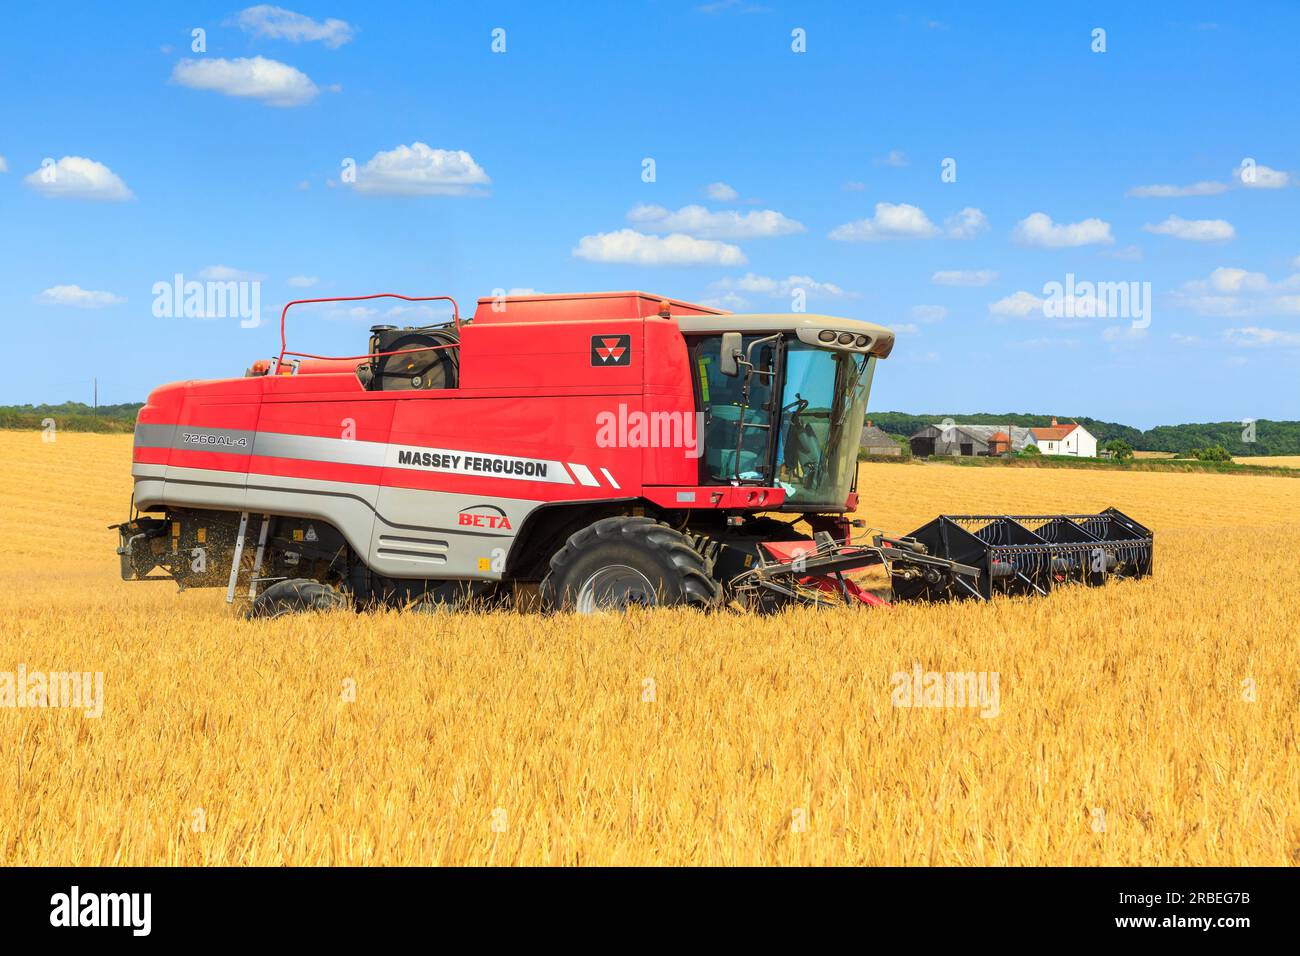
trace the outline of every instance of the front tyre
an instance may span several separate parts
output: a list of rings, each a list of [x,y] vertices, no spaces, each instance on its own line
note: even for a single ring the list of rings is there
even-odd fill
[[[564,547],[551,558],[549,571],[539,586],[542,605],[546,611],[569,610],[585,613],[633,607],[689,606],[707,610],[718,605],[721,586],[713,579],[709,562],[694,549],[685,535],[648,517],[618,516],[602,519],[570,536]]]
[[[349,607],[349,599],[345,594],[327,584],[309,579],[289,579],[274,583],[257,595],[246,615],[252,619],[266,619],[310,611],[325,611]]]

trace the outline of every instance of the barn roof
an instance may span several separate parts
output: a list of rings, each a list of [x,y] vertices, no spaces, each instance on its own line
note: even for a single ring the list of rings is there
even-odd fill
[[[1076,422],[1063,425],[1056,425],[1044,427],[1038,427],[1031,429],[1036,440],[1058,441],[1063,439],[1076,429],[1080,427]]]
[[[1030,428],[1017,426],[953,423],[950,427],[983,444],[987,444],[1000,434],[1005,442],[1009,433],[1012,450],[1019,451],[1035,440]],[[942,434],[946,427],[944,423],[936,423],[922,430],[922,432],[933,429]]]
[[[899,444],[896,439],[878,427],[870,424],[864,426],[861,433],[859,445],[864,446],[878,446],[895,447]]]

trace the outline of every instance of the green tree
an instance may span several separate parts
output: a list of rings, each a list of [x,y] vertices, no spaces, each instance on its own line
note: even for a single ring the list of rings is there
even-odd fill
[[[1104,445],[1104,449],[1110,452],[1113,458],[1120,460],[1131,459],[1134,455],[1133,449],[1129,443],[1123,439],[1117,438],[1110,441]]]
[[[1041,451],[1037,445],[1030,444],[1025,446],[1020,453],[1021,455],[1032,456],[1041,455]]]
[[[1221,445],[1212,445],[1205,448],[1193,448],[1190,453],[1192,457],[1202,461],[1217,462],[1227,462],[1232,460],[1231,454]]]

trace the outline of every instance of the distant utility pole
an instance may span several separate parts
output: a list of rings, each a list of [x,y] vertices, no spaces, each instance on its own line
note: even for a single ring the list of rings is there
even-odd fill
[[[97,399],[97,376],[93,380],[93,406],[96,410],[98,406]]]

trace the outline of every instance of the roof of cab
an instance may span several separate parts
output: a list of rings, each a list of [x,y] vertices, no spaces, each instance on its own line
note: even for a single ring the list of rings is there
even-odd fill
[[[774,333],[784,331],[794,332],[803,342],[829,348],[836,347],[831,343],[818,342],[817,336],[821,331],[847,332],[856,336],[867,335],[869,342],[859,350],[883,358],[889,355],[894,345],[895,333],[886,327],[860,320],[810,313],[762,313],[742,314],[728,313],[719,315],[674,315],[680,329],[688,334],[734,331]]]

